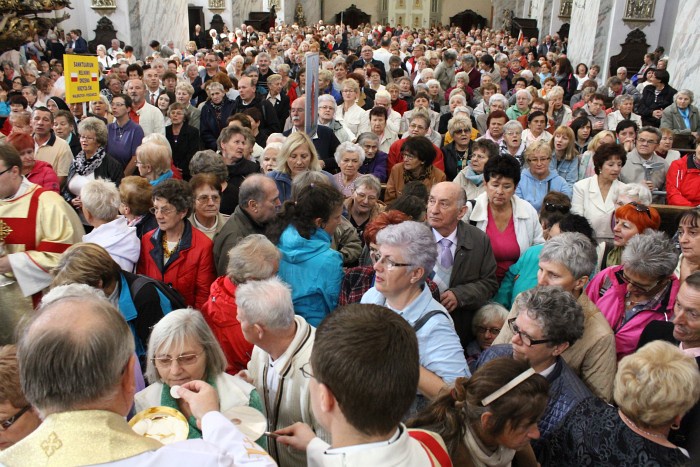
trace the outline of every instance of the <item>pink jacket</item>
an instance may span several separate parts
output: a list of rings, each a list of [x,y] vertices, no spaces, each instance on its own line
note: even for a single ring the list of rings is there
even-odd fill
[[[624,266],[612,266],[598,273],[588,285],[586,292],[591,301],[598,307],[609,323],[615,335],[618,361],[623,357],[632,353],[636,350],[641,333],[649,322],[656,320],[671,321],[676,297],[680,284],[676,276],[672,276],[670,292],[665,309],[661,309],[661,302],[656,309],[646,310],[640,312],[627,322],[623,324],[625,309],[625,298],[627,291],[627,284],[617,277],[616,273],[622,270]]]

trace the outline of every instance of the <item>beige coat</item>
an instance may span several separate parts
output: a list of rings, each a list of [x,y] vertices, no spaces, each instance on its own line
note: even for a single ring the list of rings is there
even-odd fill
[[[267,379],[269,368],[269,354],[257,346],[254,347],[248,367],[249,376],[261,396],[265,415],[268,421],[268,431],[274,431],[289,426],[296,422],[302,422],[312,426],[320,437],[322,430],[313,417],[312,413],[309,390],[309,379],[302,374],[301,367],[309,362],[316,330],[301,317],[297,315],[295,319],[297,329],[294,339],[285,353],[291,355],[284,366],[276,369],[280,377],[280,381],[275,400],[269,400],[269,393]],[[278,443],[269,438],[269,453],[278,463],[280,467],[306,466],[306,453]]]

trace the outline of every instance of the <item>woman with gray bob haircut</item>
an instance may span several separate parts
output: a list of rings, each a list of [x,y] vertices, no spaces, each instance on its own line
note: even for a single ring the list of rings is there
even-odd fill
[[[128,272],[133,272],[138,261],[141,248],[135,227],[129,227],[127,219],[119,215],[120,197],[119,192],[114,183],[103,179],[96,179],[86,183],[81,190],[82,212],[86,221],[94,228],[91,232],[83,236],[83,242],[96,244],[102,246],[122,269]]]
[[[596,246],[583,234],[575,232],[564,232],[552,238],[544,244],[539,257],[540,262],[552,262],[557,263],[565,267],[571,274],[575,281],[585,276],[586,281],[596,267],[597,263],[597,259]],[[577,292],[581,293],[585,280]]]
[[[412,221],[406,221],[399,224],[390,225],[379,231],[376,240],[378,248],[370,253],[375,273],[374,286],[363,295],[361,302],[385,306],[398,313],[414,327],[418,340],[421,367],[433,374],[421,370],[418,389],[421,394],[416,401],[412,410],[420,409],[426,402],[425,398],[434,399],[444,385],[453,383],[456,378],[470,375],[462,347],[451,318],[443,305],[434,299],[429,288],[425,286],[426,279],[435,266],[437,255],[437,246],[431,229],[425,224]]]
[[[657,320],[669,320],[673,313],[677,293],[681,283],[674,274],[678,259],[678,253],[671,242],[664,233],[648,229],[642,234],[636,235],[629,240],[622,254],[622,264],[605,269],[595,276],[585,291],[592,302],[596,304],[605,317],[615,333],[618,360],[636,350],[641,333],[649,322]]]
[[[202,434],[188,405],[180,398],[174,398],[171,394],[172,388],[194,380],[206,381],[216,388],[220,402],[219,412],[224,413],[235,407],[250,406],[262,411],[262,405],[255,388],[239,377],[224,373],[226,365],[226,358],[214,335],[199,311],[191,308],[172,311],[161,319],[153,328],[148,345],[146,378],[152,384],[134,396],[135,408],[137,412],[157,406],[170,407],[179,411],[188,419],[189,427],[188,439],[201,438]]]
[[[217,278],[211,286],[209,298],[202,307],[201,313],[221,346],[225,357],[227,373],[234,374],[241,370],[246,368],[253,350],[253,344],[246,341],[242,332],[241,325],[237,318],[237,310],[236,303],[239,285],[267,279],[277,274],[281,255],[275,245],[263,235],[257,234],[252,234],[247,236],[227,252],[229,260],[225,275]]]
[[[216,176],[219,181],[222,185],[222,190],[225,188],[228,177],[228,169],[222,157],[212,150],[203,150],[195,153],[190,161],[189,167],[190,173],[193,176],[199,173],[210,173]]]

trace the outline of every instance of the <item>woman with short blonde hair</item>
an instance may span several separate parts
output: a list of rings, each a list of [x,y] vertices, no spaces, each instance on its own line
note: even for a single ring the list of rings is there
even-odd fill
[[[136,149],[136,164],[139,171],[140,175],[148,180],[152,186],[155,186],[164,180],[172,178],[173,174],[171,170],[171,155],[169,147],[153,142],[143,144]]]

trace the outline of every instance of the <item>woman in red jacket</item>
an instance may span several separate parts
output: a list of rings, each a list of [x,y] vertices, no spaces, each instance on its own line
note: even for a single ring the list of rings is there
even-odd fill
[[[667,201],[669,205],[684,206],[696,206],[700,205],[700,145],[698,145],[694,153],[690,153],[683,157],[671,163],[666,175]]]
[[[188,306],[201,309],[209,295],[209,289],[216,276],[212,251],[213,245],[211,240],[198,230],[193,228],[187,219],[193,204],[193,195],[189,184],[180,180],[169,179],[162,182],[154,188],[152,197],[153,203],[151,210],[158,224],[158,228],[144,235],[141,241],[141,254],[137,268],[137,272],[169,284],[181,294]]]
[[[237,317],[236,292],[238,286],[249,281],[264,280],[276,275],[279,269],[280,253],[274,244],[263,235],[259,234],[250,234],[228,252],[229,263],[225,275],[217,278],[211,286],[209,299],[202,308],[201,312],[222,348],[227,360],[226,373],[234,375],[240,371],[246,369],[253,350],[253,345],[246,340]]]

